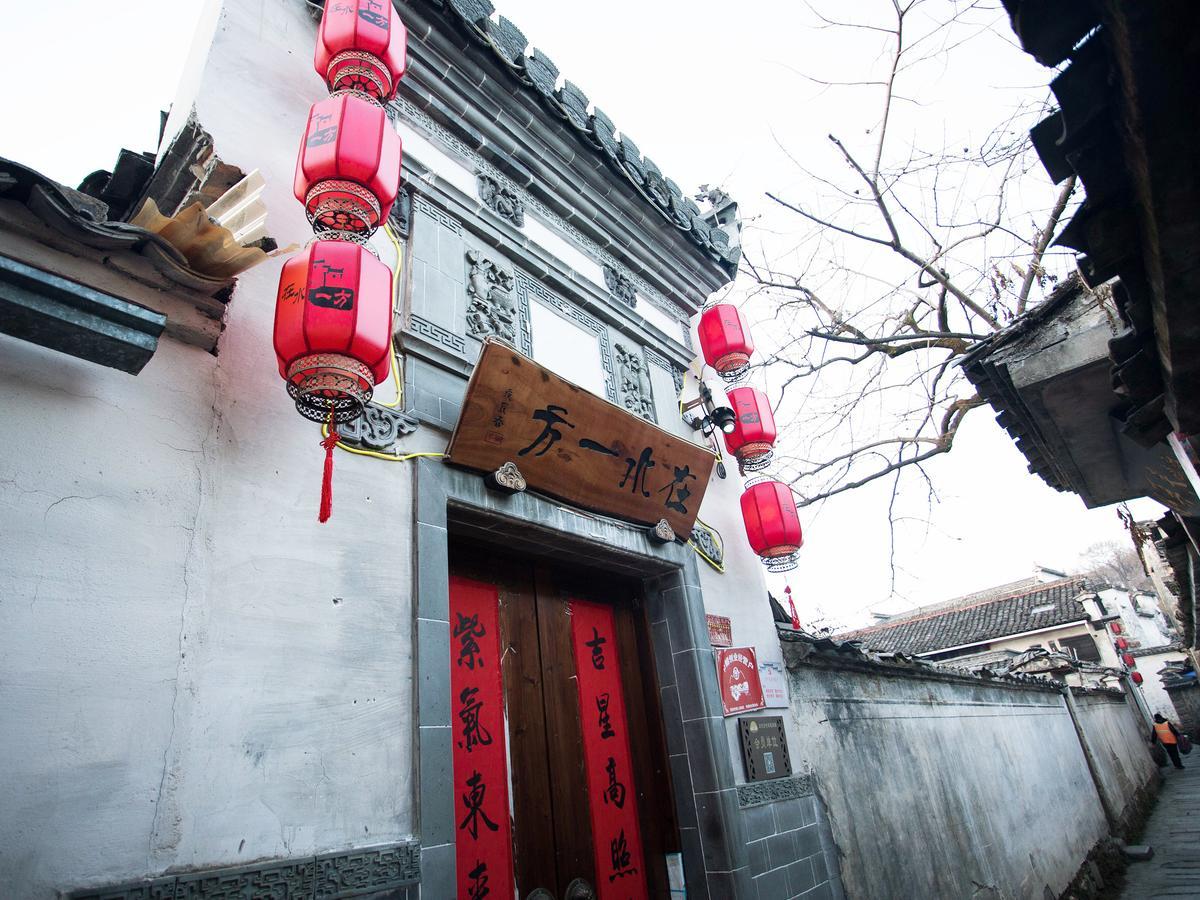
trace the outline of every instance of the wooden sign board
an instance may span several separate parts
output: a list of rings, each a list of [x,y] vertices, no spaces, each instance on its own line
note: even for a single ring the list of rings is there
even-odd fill
[[[715,462],[712,452],[678,437],[569,382],[499,341],[488,339],[483,345],[447,452],[448,462],[484,472],[493,472],[506,462],[514,462],[531,488],[592,510],[652,526],[664,518],[678,537],[690,535]]]

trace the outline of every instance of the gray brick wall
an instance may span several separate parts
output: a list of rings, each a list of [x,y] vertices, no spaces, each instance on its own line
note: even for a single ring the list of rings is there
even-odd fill
[[[843,900],[844,896],[838,870],[836,847],[819,801],[815,795],[809,795],[748,806],[741,809],[749,853],[751,874],[759,900],[790,900],[795,897],[810,900]]]

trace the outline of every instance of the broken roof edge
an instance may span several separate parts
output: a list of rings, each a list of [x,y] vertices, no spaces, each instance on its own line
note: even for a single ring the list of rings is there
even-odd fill
[[[728,233],[710,219],[718,210],[705,212],[671,180],[667,178],[649,157],[644,157],[635,143],[615,127],[611,119],[569,80],[560,77],[559,69],[544,51],[532,46],[518,27],[504,16],[496,15],[491,0],[423,0],[424,4],[443,13],[446,18],[469,35],[476,46],[490,53],[527,93],[540,99],[544,107],[568,124],[583,145],[624,178],[636,194],[654,208],[661,218],[682,233],[731,279],[736,275],[741,254],[740,245],[730,242]]]

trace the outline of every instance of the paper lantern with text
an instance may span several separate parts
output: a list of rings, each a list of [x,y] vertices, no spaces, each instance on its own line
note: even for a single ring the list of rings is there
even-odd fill
[[[400,137],[391,125],[383,108],[351,94],[342,94],[326,98],[311,107],[307,128],[300,147],[295,174],[294,194],[303,205],[313,228],[368,235],[386,219],[398,192],[402,150]]]
[[[726,381],[735,382],[743,378],[748,371],[750,359],[754,349],[748,325],[738,308],[730,304],[716,304],[703,311],[698,327],[698,336],[705,361]]]
[[[776,429],[770,404],[765,394],[756,388],[744,386],[727,390],[727,397],[735,414],[734,431],[723,436],[727,450],[738,459],[744,471],[755,472],[766,468],[773,456],[773,448],[776,438]]]
[[[763,480],[749,485],[741,497],[741,508],[749,544],[770,572],[782,572],[795,568],[797,554],[804,541],[796,505],[790,487],[775,480]]]
[[[376,100],[385,102],[393,97],[406,68],[407,32],[390,0],[331,0],[326,3],[318,32],[314,64],[317,72],[326,82],[330,91],[352,90],[364,93]]]
[[[1135,671],[1131,673],[1131,678],[1135,685],[1141,685],[1144,680],[1144,676],[1139,672]]]
[[[389,376],[392,283],[390,269],[361,246],[344,241],[317,241],[285,263],[280,276],[274,328],[274,344],[280,373],[299,412],[309,419],[334,425],[356,419],[371,397],[374,386]]]

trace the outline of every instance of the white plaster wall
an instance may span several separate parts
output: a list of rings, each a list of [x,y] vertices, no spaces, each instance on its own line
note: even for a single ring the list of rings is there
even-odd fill
[[[530,300],[530,326],[533,358],[539,363],[562,377],[602,398],[606,396],[605,374],[599,340],[595,334],[574,324],[535,299]]]
[[[15,451],[0,456],[0,776],[0,895],[25,898],[159,874],[170,868],[231,865],[392,841],[412,835],[411,492],[407,466],[337,454],[332,522],[315,522],[323,455],[318,427],[296,415],[278,376],[270,342],[279,259],[241,276],[217,357],[167,340],[137,378],[0,336],[0,410]],[[323,89],[310,64],[314,27],[301,4],[280,0],[237,0],[223,9],[196,109],[223,161],[265,173],[270,232],[284,246],[312,235],[290,190],[293,159],[309,105]]]
[[[848,895],[863,900],[894,900],[899,897],[956,898],[987,896],[1034,898],[1060,895],[1096,841],[1109,833],[1103,811],[1063,697],[1055,691],[1034,691],[980,683],[955,682],[884,670],[861,672],[803,664],[789,673],[793,718],[798,727],[791,735],[794,760],[812,765],[815,784],[828,809]],[[1095,752],[1104,755],[1105,774],[1124,801],[1154,775],[1143,764],[1146,748],[1137,744],[1138,722],[1125,703],[1079,697]]]
[[[1160,672],[1169,663],[1182,662],[1187,659],[1186,654],[1180,651],[1142,655],[1136,658],[1138,671],[1143,675],[1144,680],[1140,688],[1151,713],[1160,713],[1178,724],[1180,719],[1170,696],[1163,686],[1160,677]]]
[[[1109,696],[1085,695],[1075,697],[1075,703],[1082,727],[1087,736],[1097,767],[1101,783],[1118,815],[1122,817],[1138,791],[1157,776],[1157,767],[1149,754],[1147,737],[1148,727],[1143,717],[1136,711],[1130,697],[1115,703]]]

